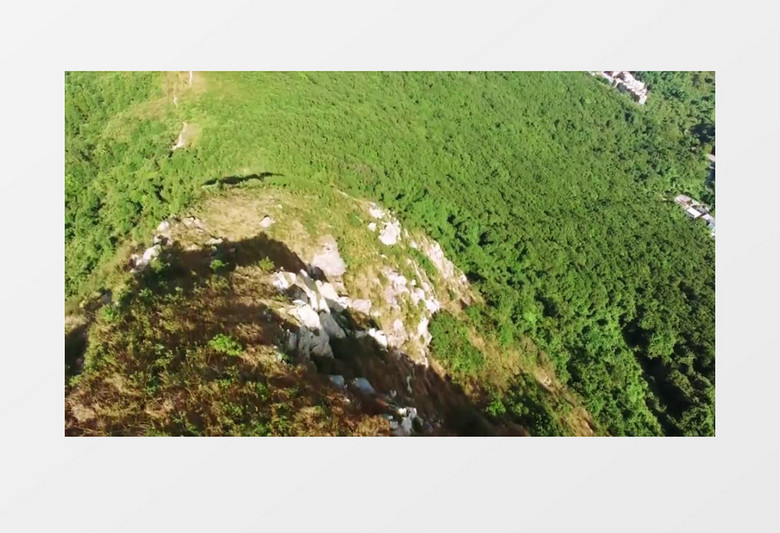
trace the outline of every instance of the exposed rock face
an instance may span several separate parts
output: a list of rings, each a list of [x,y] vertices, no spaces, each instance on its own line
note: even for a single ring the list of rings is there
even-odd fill
[[[384,211],[374,204],[371,204],[369,208],[369,213],[372,217],[376,219],[383,219],[385,214]]]
[[[331,235],[323,239],[321,248],[319,252],[315,254],[310,263],[314,267],[320,269],[327,278],[340,278],[346,270],[346,266],[338,251],[338,246],[335,240]]]
[[[428,330],[429,320],[427,317],[422,317],[418,325],[417,329],[417,333],[420,339],[424,346],[430,345],[432,338]]]
[[[158,243],[147,249],[144,252],[141,256],[135,255],[131,256],[131,261],[133,265],[132,270],[134,273],[139,272],[146,268],[155,258],[159,256],[162,250],[162,246]]]
[[[407,286],[407,279],[402,275],[386,267],[383,271],[389,282],[389,284],[385,290],[385,300],[392,308],[399,309],[399,298],[403,295],[408,294],[409,290]]]
[[[157,233],[165,236],[169,236],[170,228],[171,226],[169,221],[168,220],[164,220],[158,225],[156,229]]]
[[[353,309],[366,315],[369,315],[372,306],[372,302],[367,299],[356,299],[352,301],[350,307]]]
[[[399,221],[393,221],[385,223],[385,224],[379,236],[381,242],[386,245],[391,246],[397,243],[400,238],[401,234],[401,227]]]
[[[274,274],[272,279],[272,283],[275,288],[279,291],[284,291],[288,289],[295,281],[297,277],[295,274],[289,272],[279,271]]]
[[[330,338],[345,338],[346,334],[345,332],[335,319],[332,314],[324,312],[320,312],[320,321],[325,332]]]
[[[424,253],[437,269],[439,275],[424,271],[411,255],[399,263],[397,254],[382,254],[378,243],[366,265],[357,265],[355,277],[347,277],[347,282],[355,285],[347,289],[344,279],[347,267],[340,254],[338,244],[332,236],[323,236],[309,263],[296,272],[282,270],[262,274],[262,280],[286,298],[269,298],[266,290],[262,298],[269,311],[268,316],[277,315],[288,323],[275,339],[278,360],[286,360],[286,355],[293,356],[293,361],[312,365],[328,373],[327,379],[349,399],[352,392],[371,397],[385,411],[394,435],[409,435],[435,422],[429,410],[415,400],[410,376],[405,386],[398,382],[392,384],[398,390],[375,390],[366,378],[344,379],[364,374],[376,384],[393,382],[382,380],[371,365],[352,367],[346,350],[354,350],[359,353],[378,352],[384,361],[400,361],[412,367],[403,367],[401,376],[407,376],[410,368],[428,367],[428,347],[432,339],[428,329],[432,316],[442,308],[433,285],[457,289],[463,286],[468,293],[467,280],[447,258],[438,243],[418,233],[405,231],[389,212],[372,203],[368,213],[376,222],[369,222],[369,229],[378,233],[379,240],[386,246],[415,247]],[[165,220],[157,227],[153,246],[133,258],[133,271],[142,269],[157,257],[171,241],[186,235],[185,246],[202,249],[237,240],[228,233],[223,238],[197,217]],[[281,210],[275,211],[276,221],[269,214],[263,217],[259,224],[264,230],[277,223],[281,234],[288,230]],[[415,404],[423,410],[425,421],[407,404]],[[304,250],[293,250],[300,259],[309,254]],[[334,358],[329,362],[318,358]]]
[[[392,329],[390,331],[387,335],[388,346],[401,347],[406,341],[408,337],[403,321],[399,318],[394,320]]]
[[[309,355],[313,355],[327,357],[333,357],[332,349],[329,343],[329,339],[323,330],[310,330],[302,326],[297,333],[291,333],[287,345],[288,349],[296,353],[301,357],[308,359]]]
[[[380,220],[384,220],[382,229],[379,235],[379,240],[384,244],[388,246],[394,245],[400,240],[402,233],[402,229],[399,221],[387,213],[372,202],[369,206],[369,215],[375,219]],[[374,222],[371,222],[368,227],[371,232],[376,231],[378,225]]]

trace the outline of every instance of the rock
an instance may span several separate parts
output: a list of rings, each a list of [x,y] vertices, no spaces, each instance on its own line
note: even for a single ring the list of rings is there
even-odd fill
[[[156,234],[153,238],[153,244],[158,245],[156,244],[164,245],[166,244],[168,240],[166,236],[160,234]]]
[[[341,327],[330,313],[320,312],[319,317],[320,321],[325,332],[329,337],[342,338],[346,338],[346,334]]]
[[[373,338],[378,344],[384,348],[387,348],[388,344],[388,340],[386,334],[381,330],[374,328],[372,328],[367,331],[367,335]]]
[[[326,300],[319,293],[318,285],[311,279],[306,271],[302,269],[297,275],[289,273],[285,273],[285,279],[289,286],[292,290],[288,290],[288,294],[294,299],[300,300],[311,305],[317,312],[321,311],[330,312],[330,309]],[[274,283],[283,286],[283,284],[279,278],[276,278]]]
[[[274,274],[272,278],[272,284],[277,290],[281,292],[286,290],[291,287],[294,283],[296,279],[296,275],[294,273],[279,271]]]
[[[351,382],[354,387],[361,393],[367,395],[374,395],[375,391],[371,384],[368,381],[368,380],[362,377],[354,378]]]
[[[441,307],[441,305],[439,301],[433,297],[432,297],[425,300],[426,309],[431,313],[436,313]]]
[[[134,255],[131,258],[134,264],[133,271],[137,272],[143,269],[162,252],[162,248],[160,244],[156,244],[151,247],[145,250],[142,256]]]
[[[263,217],[263,218],[260,222],[260,226],[265,229],[269,228],[271,226],[275,223],[275,220],[271,217],[267,215]]]
[[[425,299],[425,293],[422,289],[418,288],[415,288],[411,293],[411,297],[414,304],[417,305],[421,300]]]
[[[343,376],[341,375],[329,375],[328,377],[330,382],[337,387],[343,389],[345,386],[345,380]]]
[[[328,303],[333,302],[340,302],[341,298],[333,285],[327,281],[323,281],[317,280],[315,284],[320,295],[328,301]]]
[[[390,283],[385,290],[385,300],[392,308],[398,308],[399,306],[398,297],[409,292],[407,285],[407,279],[402,275],[389,269],[384,269],[383,272]]]
[[[219,245],[223,243],[223,239],[222,238],[218,238],[212,237],[205,242],[205,245],[210,246],[215,246]]]
[[[417,329],[417,333],[424,345],[425,346],[429,345],[432,339],[432,338],[428,330],[429,320],[427,317],[422,317],[418,325]]]
[[[350,308],[367,315],[370,313],[372,305],[371,301],[367,299],[356,299],[351,302]]]
[[[393,323],[393,328],[391,332],[387,337],[389,346],[401,347],[408,338],[402,319],[396,319]]]
[[[300,320],[301,325],[310,330],[317,330],[322,329],[322,326],[318,312],[309,304],[296,306],[290,313]]]
[[[383,229],[379,236],[380,241],[384,244],[390,246],[396,244],[400,237],[401,233],[401,227],[399,222],[394,220],[394,221],[386,223],[385,224]]]
[[[334,357],[331,349],[328,336],[322,330],[313,331],[302,326],[297,333],[291,333],[288,339],[288,348],[306,359],[312,354],[325,357]]]
[[[368,229],[373,232],[377,231],[377,227],[376,223],[372,222],[368,225]]]
[[[157,226],[156,230],[158,234],[162,234],[167,236],[171,226],[169,221],[168,220],[164,220]]]
[[[322,246],[319,252],[315,254],[310,263],[312,267],[317,267],[326,277],[341,277],[346,270],[346,266],[338,251],[338,246],[335,240],[332,236],[328,236],[322,241]]]
[[[183,219],[182,222],[187,228],[194,229],[199,229],[205,231],[205,227],[203,223],[199,218],[188,216]]]
[[[376,219],[382,219],[384,216],[384,211],[374,204],[373,203],[369,209],[369,215]]]

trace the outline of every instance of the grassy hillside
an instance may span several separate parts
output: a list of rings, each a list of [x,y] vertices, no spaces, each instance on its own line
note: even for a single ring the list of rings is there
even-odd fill
[[[469,310],[470,325],[512,350],[529,337],[551,357],[560,380],[580,396],[599,424],[611,434],[712,434],[714,430],[714,243],[703,226],[691,223],[667,198],[680,192],[704,195],[707,140],[692,147],[664,106],[638,105],[584,73],[463,73],[196,73],[191,86],[186,75],[151,73],[68,73],[66,80],[66,297],[79,297],[105,283],[116,270],[117,249],[148,233],[165,216],[185,210],[212,180],[273,173],[308,180],[311,186],[331,184],[358,196],[375,199],[394,209],[407,226],[420,228],[438,240],[484,297],[485,303]],[[520,383],[496,396],[493,409],[525,416]],[[462,346],[461,333],[444,323],[432,326],[440,346]],[[170,152],[185,121],[195,133],[187,147]],[[477,356],[464,346],[461,368],[468,372]],[[702,88],[714,95],[714,80]]]

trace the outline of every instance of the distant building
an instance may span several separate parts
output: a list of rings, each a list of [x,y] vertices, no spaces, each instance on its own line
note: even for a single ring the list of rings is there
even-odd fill
[[[593,71],[591,75],[598,75],[606,80],[620,91],[630,93],[634,100],[641,105],[645,103],[648,97],[648,90],[646,85],[635,77],[628,71]]]
[[[675,196],[674,201],[684,209],[686,214],[692,219],[704,220],[711,231],[711,236],[715,238],[715,219],[709,212],[708,208],[695,200],[686,195],[681,195]]]
[[[686,212],[691,218],[695,219],[703,215],[703,213],[693,207],[687,207]]]
[[[681,194],[675,197],[674,201],[680,205],[683,206],[687,207],[691,205],[693,201],[692,200],[689,196]]]

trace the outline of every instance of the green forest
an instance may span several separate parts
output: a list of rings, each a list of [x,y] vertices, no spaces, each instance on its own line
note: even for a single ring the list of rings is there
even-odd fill
[[[288,72],[198,73],[190,84],[185,73],[67,72],[65,82],[65,301],[68,308],[110,282],[125,247],[148,236],[163,218],[185,211],[217,181],[237,177],[275,175],[280,187],[295,187],[296,180],[306,180],[308,188],[331,187],[383,204],[394,211],[405,226],[421,229],[438,241],[485,301],[466,310],[470,325],[510,349],[529,338],[552,359],[558,378],[578,396],[602,429],[612,435],[715,435],[715,243],[705,225],[691,221],[671,199],[684,193],[714,206],[714,184],[706,183],[715,140],[715,75],[710,72],[638,72],[651,91],[644,107],[585,72]],[[445,347],[447,362],[467,377],[483,357],[444,313],[431,324],[435,347]],[[543,413],[528,413],[519,387],[494,400],[492,412],[537,422],[540,434],[557,434],[560,428]],[[186,149],[171,151],[184,122],[192,126],[196,137]]]

